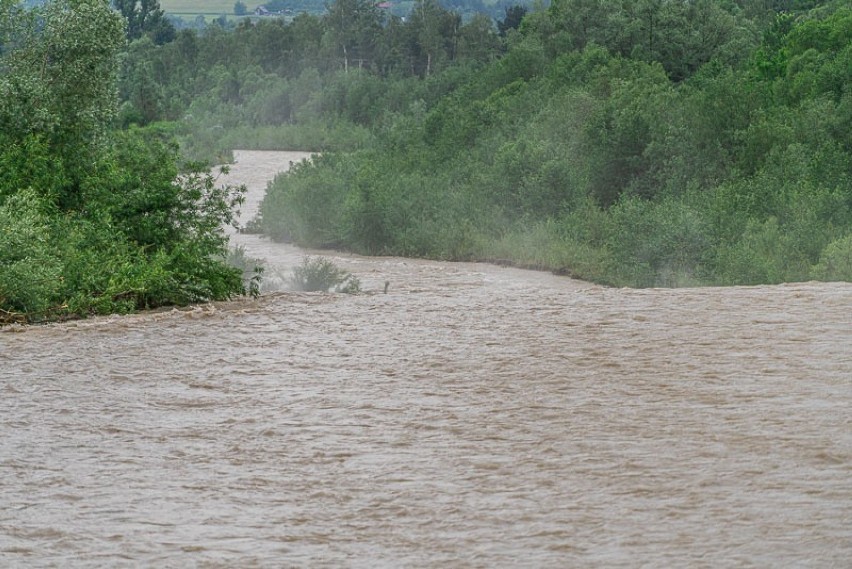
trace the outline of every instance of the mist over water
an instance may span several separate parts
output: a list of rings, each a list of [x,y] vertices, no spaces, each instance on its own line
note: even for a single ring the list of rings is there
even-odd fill
[[[259,300],[0,331],[0,567],[367,567],[774,566],[843,567],[852,555],[852,284],[814,283],[759,287],[630,290],[605,288],[548,274],[476,264],[325,254],[363,280],[364,295],[275,292]],[[239,152],[229,179],[251,187],[243,222],[252,216],[269,178],[302,154]],[[304,251],[241,233],[233,240],[283,273],[299,263]]]

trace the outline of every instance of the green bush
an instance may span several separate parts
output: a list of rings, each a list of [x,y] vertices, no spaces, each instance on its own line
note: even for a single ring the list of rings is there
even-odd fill
[[[812,277],[819,280],[828,281],[843,281],[852,282],[852,233],[842,238],[836,240],[827,245],[822,254],[819,261],[812,271]]]
[[[338,292],[352,294],[360,292],[360,281],[355,276],[340,268],[328,259],[321,257],[314,257],[306,256],[301,265],[294,268],[290,284],[296,290],[308,292],[327,292],[333,287]]]
[[[575,239],[566,232],[564,224],[576,224],[579,220],[566,218],[561,220],[550,220],[529,225],[520,225],[499,239],[489,241],[484,248],[484,258],[501,263],[507,263],[529,268],[548,270],[577,278],[600,282],[605,282],[608,263],[605,249]],[[572,227],[572,232],[578,228]]]
[[[289,171],[278,175],[270,184],[260,208],[260,214],[264,231],[274,239],[280,241],[292,241],[301,245],[320,247],[337,245],[343,241],[344,230],[342,220],[344,205],[355,171],[351,158],[342,158],[336,155],[321,155],[309,164],[297,165]]]
[[[164,305],[223,299],[246,292],[239,270],[226,265],[227,239],[222,226],[231,224],[245,188],[219,187],[213,173],[192,164],[179,176],[177,147],[169,141],[174,126],[164,122],[118,132],[112,129],[117,108],[116,77],[119,51],[125,44],[122,17],[101,0],[54,0],[40,7],[0,13],[0,33],[14,29],[14,41],[4,42],[7,36],[0,37],[0,216],[0,321],[38,320],[96,313],[121,312]]]
[[[263,260],[251,257],[247,255],[243,246],[237,246],[229,250],[226,261],[228,265],[240,270],[242,274],[243,289],[252,297],[256,298],[260,295],[265,269]]]
[[[0,207],[0,323],[17,313],[44,314],[57,301],[57,292],[62,288],[63,261],[56,253],[51,241],[50,218],[46,212],[49,208],[33,189],[20,191],[6,199]]]
[[[610,210],[611,222],[607,246],[612,256],[610,274],[616,284],[644,287],[649,286],[693,286],[701,283],[705,276],[705,262],[711,251],[710,231],[706,217],[681,200],[669,199],[657,203],[634,198],[625,198]]]

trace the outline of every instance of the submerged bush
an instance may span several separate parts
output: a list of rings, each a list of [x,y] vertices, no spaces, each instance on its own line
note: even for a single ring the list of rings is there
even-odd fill
[[[242,273],[243,286],[247,294],[256,299],[260,294],[265,269],[263,260],[251,257],[247,255],[243,246],[237,246],[229,250],[226,260],[228,265],[240,270]]]
[[[328,258],[306,256],[300,266],[294,268],[290,283],[294,289],[307,292],[327,292],[333,287],[336,292],[351,294],[360,292],[361,286],[358,278],[337,266]]]

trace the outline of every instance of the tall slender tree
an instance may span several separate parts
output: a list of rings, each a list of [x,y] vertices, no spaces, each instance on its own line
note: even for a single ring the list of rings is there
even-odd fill
[[[416,42],[416,51],[424,75],[429,75],[446,61],[452,61],[455,57],[459,30],[461,26],[461,17],[457,14],[444,9],[436,0],[417,0],[409,19],[408,25],[411,29]]]
[[[331,39],[343,59],[344,70],[348,72],[351,62],[357,62],[360,68],[366,62],[372,63],[377,38],[381,35],[383,15],[372,0],[339,0],[327,6],[328,12],[327,16],[328,28]]]

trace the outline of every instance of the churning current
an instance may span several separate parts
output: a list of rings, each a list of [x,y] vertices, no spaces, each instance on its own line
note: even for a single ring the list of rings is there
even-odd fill
[[[547,274],[493,266],[324,253],[362,279],[363,295],[273,292],[260,299],[44,326],[0,328],[0,567],[35,567],[388,567],[850,567],[852,538],[852,284],[807,283],[778,286],[660,290],[610,289]],[[304,155],[293,153],[239,152],[230,177],[252,190],[243,219],[251,216],[269,178]],[[305,252],[251,235],[235,235],[248,254],[266,259],[268,275],[287,274]]]

